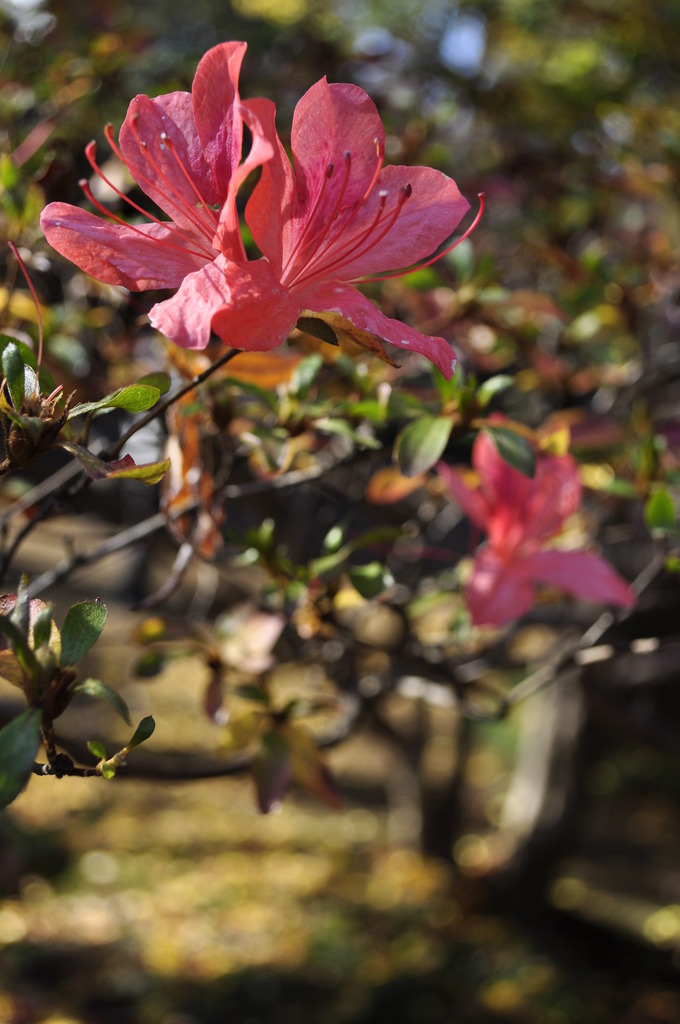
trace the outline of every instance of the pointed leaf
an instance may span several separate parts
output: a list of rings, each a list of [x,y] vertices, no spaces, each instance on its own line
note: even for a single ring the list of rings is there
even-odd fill
[[[483,409],[489,404],[493,397],[509,387],[513,384],[513,376],[503,374],[499,374],[490,378],[480,385],[476,393],[476,397],[479,407]]]
[[[140,721],[131,739],[127,744],[127,749],[132,749],[144,742],[152,735],[155,729],[155,721],[152,716],[147,716]]]
[[[71,691],[73,694],[80,693],[100,699],[105,701],[111,705],[129,726],[131,724],[130,713],[127,705],[123,698],[114,690],[101,680],[89,678],[76,684]]]
[[[24,400],[26,383],[25,372],[25,365],[18,348],[14,342],[6,345],[2,354],[2,373],[6,380],[11,400],[15,410],[20,410]]]
[[[44,605],[38,612],[33,622],[33,645],[35,650],[44,644],[49,644],[53,639],[53,628],[55,628],[53,620],[53,609],[51,605]]]
[[[92,740],[87,742],[87,747],[94,756],[100,760],[106,760],[106,750],[103,744],[100,741]]]
[[[485,425],[484,429],[491,434],[499,454],[503,460],[530,478],[534,477],[536,466],[536,452],[530,441],[518,433],[508,428],[499,426]]]
[[[67,613],[61,631],[62,652],[61,665],[67,667],[74,665],[92,646],[96,642],[104,627],[107,615],[107,607],[97,598],[73,604]]]
[[[137,479],[146,484],[151,485],[158,483],[170,467],[170,460],[142,465],[137,465],[129,454],[122,458],[108,463],[100,459],[84,447],[68,442],[61,442],[61,446],[76,457],[91,478],[96,479],[119,479],[126,478]]]
[[[29,778],[40,742],[40,734],[41,712],[37,709],[28,709],[0,730],[0,808],[4,808],[16,798],[25,786]]]
[[[68,416],[69,420],[77,416],[90,413],[107,412],[117,408],[133,413],[146,411],[154,406],[160,397],[161,393],[160,387],[139,383],[118,390],[98,401],[82,403],[73,407],[70,411]]]
[[[676,511],[674,501],[666,489],[659,487],[648,499],[644,508],[644,516],[648,527],[652,530],[665,530],[672,529],[675,525]]]
[[[367,599],[371,599],[378,596],[394,582],[391,574],[387,568],[379,562],[375,561],[364,565],[351,567],[347,571],[351,583],[361,596]]]
[[[395,445],[395,454],[402,473],[406,476],[416,476],[431,468],[440,458],[446,448],[452,429],[452,420],[448,417],[436,417],[429,414],[424,414],[401,431]]]

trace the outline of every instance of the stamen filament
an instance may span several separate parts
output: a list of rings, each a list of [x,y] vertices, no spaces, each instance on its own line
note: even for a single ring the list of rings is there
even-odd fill
[[[185,178],[197,197],[203,208],[212,218],[216,225],[220,222],[216,213],[204,199],[191,176],[178,155],[172,139],[164,131],[161,135],[161,145],[166,147],[172,155]]]
[[[138,117],[133,115],[130,119],[131,131],[144,157],[161,181],[165,183],[170,191],[165,195],[177,211],[187,216],[197,229],[206,236],[211,243],[214,237],[214,223],[208,223],[196,213],[195,208],[178,192],[151,155],[148,145],[140,136],[137,126]],[[157,188],[157,184],[148,177],[144,179],[152,188]],[[140,175],[133,175],[139,179]],[[123,156],[123,162],[127,163]]]
[[[285,274],[300,248],[302,244],[321,202],[327,183],[333,175],[334,171],[334,162],[329,162],[322,186],[303,230],[300,234],[296,243],[290,253],[282,270],[282,278],[285,278]]]
[[[43,325],[40,304],[35,289],[21,257],[16,246],[12,240],[7,243],[13,254],[26,281],[35,305],[38,329],[38,352],[36,360],[36,375],[34,385],[34,397],[37,397],[39,390],[39,384],[38,379],[42,363],[43,345]]]
[[[93,170],[102,181],[120,198],[138,212],[151,221],[164,228],[172,229],[175,233],[187,239],[190,244],[196,244],[196,239],[183,232],[173,224],[171,228],[170,224],[161,220],[145,210],[121,191],[114,184],[103,172],[96,162],[95,156],[96,150],[96,144],[93,140],[85,147],[85,155]],[[212,259],[212,251],[208,252],[206,249],[206,255]],[[122,220],[121,223],[127,223]]]
[[[357,283],[362,284],[382,281],[406,276],[418,270],[424,269],[443,258],[465,240],[475,229],[481,220],[485,207],[485,193],[478,193],[480,207],[472,223],[460,237],[440,253],[436,254],[426,261],[401,270],[370,277],[364,277],[353,279],[350,283]]]
[[[350,151],[345,151],[344,155],[345,165],[345,173],[341,188],[331,213],[325,220],[322,230],[318,235],[309,240],[308,245],[313,247],[316,251],[315,254],[304,261],[307,266],[311,260],[316,258],[320,245],[332,230],[335,221],[340,209],[344,195],[346,191],[351,171],[351,155]],[[304,229],[303,235],[307,233],[308,227],[312,224],[314,215],[319,207],[317,201]],[[295,249],[300,248],[301,237]],[[321,192],[319,198],[321,198]]]
[[[393,227],[405,203],[412,194],[412,187],[408,184],[400,189],[400,197],[389,218],[378,234],[371,237],[372,233],[376,228],[384,207],[379,211],[379,215],[358,240],[353,240],[340,251],[330,263],[320,266],[311,274],[304,273],[302,276],[306,284],[320,277],[326,277],[331,271],[336,275],[343,266],[356,260],[375,247]],[[363,249],[356,246],[363,244]]]

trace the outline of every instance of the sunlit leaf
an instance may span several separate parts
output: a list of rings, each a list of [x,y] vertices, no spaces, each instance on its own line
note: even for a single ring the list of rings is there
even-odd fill
[[[160,387],[139,383],[118,390],[98,401],[83,403],[75,406],[69,411],[68,418],[71,419],[80,415],[117,409],[133,413],[145,411],[153,407],[159,399],[161,392]]]
[[[70,607],[66,615],[61,632],[62,649],[61,660],[62,666],[72,666],[89,650],[99,637],[105,625],[107,614],[107,607],[97,598],[77,603]]]
[[[672,497],[665,488],[658,487],[645,503],[644,512],[645,521],[651,530],[666,530],[671,529],[675,526],[676,512],[675,504]]]
[[[87,472],[89,476],[96,480],[103,479],[136,479],[146,484],[151,485],[158,483],[170,467],[170,460],[140,465],[136,465],[131,455],[125,455],[120,459],[107,463],[91,453],[88,449],[70,442],[61,442],[61,446],[75,456]]]
[[[94,756],[100,760],[106,759],[106,749],[101,741],[91,740],[87,742],[87,747]]]
[[[395,453],[401,472],[408,477],[417,476],[427,471],[439,460],[447,445],[452,429],[452,421],[450,417],[437,417],[430,414],[425,414],[411,423],[400,432],[395,444]]]
[[[25,375],[26,366],[15,343],[8,343],[2,353],[2,370],[14,409],[19,410],[23,403],[28,382]]]
[[[362,565],[348,568],[348,575],[352,584],[362,597],[370,599],[378,596],[394,582],[391,574],[387,568],[377,561]]]
[[[423,485],[426,479],[424,473],[413,476],[405,476],[395,465],[378,470],[371,478],[366,487],[365,496],[368,501],[374,504],[391,504],[405,498]]]
[[[84,694],[104,701],[111,705],[124,720],[128,725],[131,724],[130,714],[127,704],[121,696],[107,684],[100,680],[92,678],[88,678],[74,685],[72,692],[75,694]]]

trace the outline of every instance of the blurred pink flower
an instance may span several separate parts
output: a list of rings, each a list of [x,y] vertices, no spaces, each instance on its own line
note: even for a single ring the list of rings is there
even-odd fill
[[[558,550],[548,546],[580,504],[582,492],[577,465],[571,456],[538,456],[535,477],[529,478],[503,460],[490,434],[481,431],[474,442],[472,460],[480,481],[479,487],[470,488],[458,471],[440,463],[438,469],[454,499],[473,522],[487,533],[488,540],[475,557],[473,571],[466,590],[466,598],[474,624],[499,626],[519,618],[533,606],[535,584],[542,583],[557,587],[577,597],[593,601],[630,607],[635,599],[631,588],[606,561],[596,554],[582,550]]]

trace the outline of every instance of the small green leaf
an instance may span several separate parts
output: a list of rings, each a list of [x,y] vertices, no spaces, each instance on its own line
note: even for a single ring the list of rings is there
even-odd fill
[[[158,483],[170,467],[170,460],[160,462],[141,465],[136,464],[130,455],[126,455],[122,458],[109,463],[103,461],[82,446],[69,442],[61,442],[61,446],[76,457],[91,478],[95,480],[104,479],[136,479],[146,484],[151,485]]]
[[[25,365],[18,348],[16,344],[8,343],[2,353],[2,372],[7,384],[12,404],[15,410],[19,410],[23,403],[26,388]]]
[[[379,595],[393,583],[393,577],[387,568],[377,561],[362,565],[348,568],[348,575],[352,584],[362,597],[371,599]]]
[[[114,777],[116,773],[116,765],[106,762],[101,765],[100,769],[102,777],[106,779],[110,779]]]
[[[496,395],[505,390],[513,384],[513,376],[503,374],[499,374],[490,378],[480,385],[476,393],[477,402],[480,408],[484,409]]]
[[[97,598],[76,603],[68,610],[61,630],[62,646],[61,665],[65,667],[72,666],[89,650],[99,637],[105,625],[107,614],[107,607]]]
[[[652,530],[670,530],[675,526],[676,512],[674,501],[671,496],[665,488],[659,487],[648,499],[644,507],[644,516],[648,527]]]
[[[0,808],[4,808],[14,800],[24,788],[29,778],[40,742],[40,734],[41,712],[34,708],[25,711],[0,730]]]
[[[155,722],[152,716],[147,716],[140,721],[131,739],[127,744],[127,749],[132,749],[138,746],[147,740],[153,733],[155,729]]]
[[[170,390],[171,380],[169,373],[161,371],[146,374],[137,381],[137,385],[143,385],[157,388],[161,395],[164,395]]]
[[[416,476],[431,468],[439,459],[446,448],[452,429],[452,420],[448,417],[436,417],[430,414],[424,414],[401,431],[395,443],[395,454],[402,473],[407,476]]]
[[[161,392],[159,387],[146,384],[135,384],[118,390],[98,401],[78,404],[71,409],[68,416],[69,420],[80,415],[94,413],[105,412],[115,409],[120,409],[133,413],[146,411],[154,406],[160,397]]]
[[[531,443],[517,432],[505,427],[485,425],[484,429],[491,434],[499,454],[503,460],[529,478],[533,478],[536,466],[536,453]]]
[[[33,642],[34,650],[45,644],[49,644],[52,638],[53,622],[53,609],[51,605],[45,605],[38,613],[35,618],[33,624]]]
[[[106,750],[103,744],[100,741],[92,740],[87,742],[87,747],[94,756],[100,760],[106,760]]]
[[[291,392],[301,398],[306,397],[312,384],[316,378],[323,364],[322,357],[316,353],[303,359],[296,367],[291,379]]]
[[[89,678],[76,684],[71,691],[73,694],[80,693],[103,700],[110,704],[124,720],[129,726],[131,722],[128,706],[122,697],[114,690],[101,680]]]
[[[34,680],[37,674],[37,663],[33,650],[28,646],[28,642],[16,626],[8,617],[0,616],[0,633],[6,638],[22,669],[27,677]]]

